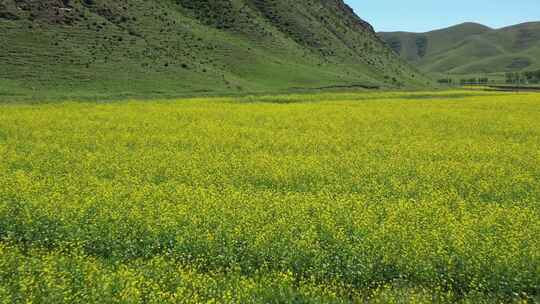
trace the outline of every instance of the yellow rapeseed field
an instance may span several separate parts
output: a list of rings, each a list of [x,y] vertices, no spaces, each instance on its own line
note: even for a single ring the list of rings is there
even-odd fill
[[[0,104],[0,303],[483,303],[532,303],[540,301],[540,94],[453,91],[447,92],[340,93],[98,103]]]

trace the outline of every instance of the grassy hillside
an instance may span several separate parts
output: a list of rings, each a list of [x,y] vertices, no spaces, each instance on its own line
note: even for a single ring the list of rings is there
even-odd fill
[[[433,73],[445,73],[464,74],[489,73],[540,69],[540,22],[526,23],[500,29],[492,29],[475,23],[467,23],[445,29],[424,33],[411,33],[403,32],[383,33],[379,34],[390,46],[396,52],[422,70]]]
[[[151,95],[270,91],[339,86],[397,86],[425,84],[426,81],[384,46],[368,24],[361,20],[340,0],[265,1],[257,0],[122,0],[118,1],[106,0],[1,0],[0,5],[0,95],[27,94],[34,92],[38,96],[67,94],[77,96],[106,94],[127,95]]]
[[[378,34],[391,46],[392,49],[403,57],[410,61],[416,61],[430,55],[435,54],[453,47],[456,43],[460,42],[468,37],[484,33],[490,30],[489,28],[479,24],[473,23],[465,23],[448,28],[425,33],[395,32],[383,32]]]

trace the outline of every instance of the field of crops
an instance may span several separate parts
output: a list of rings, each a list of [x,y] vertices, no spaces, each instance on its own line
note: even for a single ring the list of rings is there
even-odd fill
[[[449,303],[532,303],[540,301],[540,94],[453,91],[417,93],[348,93],[159,101],[129,101],[105,103],[0,104],[0,303]]]

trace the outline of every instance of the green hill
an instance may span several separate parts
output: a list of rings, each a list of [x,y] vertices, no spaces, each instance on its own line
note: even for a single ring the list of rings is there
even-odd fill
[[[424,33],[388,32],[379,34],[389,45],[393,50],[425,72],[436,73],[470,74],[479,73],[489,73],[540,69],[540,22],[532,22],[499,29],[492,29],[482,25],[473,23],[466,23],[445,29]]]
[[[254,0],[53,0],[1,0],[0,6],[0,95],[73,96],[97,96],[101,95],[134,96],[281,91],[329,87],[391,87],[425,85],[427,81],[385,46],[368,24],[355,15],[353,11],[340,0],[278,0],[274,1]]]

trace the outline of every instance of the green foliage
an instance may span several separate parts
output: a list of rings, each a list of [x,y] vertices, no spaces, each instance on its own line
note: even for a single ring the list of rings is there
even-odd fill
[[[532,302],[540,296],[540,145],[540,123],[537,117],[538,95],[454,91],[448,92],[258,96],[238,98],[215,98],[149,102],[21,104],[0,105],[0,298],[8,303],[38,302],[61,303],[189,303],[212,302],[241,303],[366,303],[469,303]]]
[[[454,82],[455,81],[451,78],[440,78],[442,79],[438,79],[437,81],[439,84],[448,85],[452,85]]]
[[[461,78],[458,82],[462,85],[484,85],[489,83],[489,81],[490,81],[488,77],[484,77],[478,78],[472,77],[474,78]]]
[[[538,71],[526,71],[521,73],[517,72],[509,72],[505,73],[506,83],[511,84],[536,84],[540,83],[540,70],[536,70]]]

